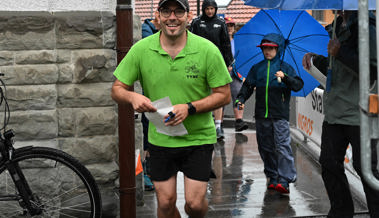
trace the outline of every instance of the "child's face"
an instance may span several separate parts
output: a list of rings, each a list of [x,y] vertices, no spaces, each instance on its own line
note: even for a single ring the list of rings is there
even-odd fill
[[[266,47],[262,47],[262,51],[264,55],[265,59],[270,60],[271,60],[276,56],[277,52],[277,47],[272,47],[268,46]]]

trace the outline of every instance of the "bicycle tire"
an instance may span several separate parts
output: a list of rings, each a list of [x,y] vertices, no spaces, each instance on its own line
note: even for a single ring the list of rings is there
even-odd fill
[[[55,149],[43,147],[31,147],[27,148],[16,149],[13,155],[13,161],[18,163],[32,191],[38,198],[38,202],[32,202],[42,205],[43,213],[34,217],[48,218],[55,217],[100,218],[102,209],[100,192],[96,183],[93,177],[88,170],[77,160],[65,152]],[[20,205],[18,201],[0,201],[0,217],[25,217],[25,211]],[[13,182],[7,170],[0,174],[0,194],[4,191],[8,194],[18,194]],[[5,166],[1,166],[0,170],[5,168]]]

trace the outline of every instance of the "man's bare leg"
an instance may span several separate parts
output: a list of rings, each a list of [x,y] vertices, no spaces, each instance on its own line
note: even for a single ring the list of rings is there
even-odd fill
[[[221,123],[222,125],[223,115],[223,108],[221,107],[222,108],[215,109],[213,112],[215,121],[216,131],[218,131],[217,134],[217,138],[219,139],[223,139],[224,137],[222,128]]]
[[[208,210],[208,201],[205,197],[206,195],[206,191],[208,182],[193,180],[185,176],[184,178],[185,192],[185,210],[189,217],[194,218],[204,218]]]
[[[238,110],[238,108],[233,108],[234,113],[235,117],[235,120],[239,119],[243,119],[243,115],[244,111],[242,108],[242,110]]]
[[[158,204],[157,212],[158,218],[179,218],[181,217],[179,212],[176,206],[177,194],[176,190],[177,186],[177,176],[175,175],[165,181],[155,181],[153,182],[155,187]]]

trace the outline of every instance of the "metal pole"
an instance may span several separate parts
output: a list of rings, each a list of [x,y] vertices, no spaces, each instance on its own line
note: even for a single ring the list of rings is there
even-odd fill
[[[368,4],[368,0],[359,0],[359,43],[359,69],[360,101],[359,103],[361,108],[360,117],[360,128],[361,140],[360,138],[361,146],[361,163],[362,173],[365,180],[369,185],[378,190],[379,190],[379,181],[374,176],[372,170],[371,158],[372,158],[370,130],[370,119],[365,112],[369,111],[368,110],[369,89],[370,81],[370,67],[369,43],[369,21]]]
[[[136,193],[135,170],[135,139],[134,116],[134,110],[130,104],[118,104],[119,146],[119,161],[120,205],[120,218],[131,218],[136,217]],[[117,0],[116,16],[117,30],[117,62],[119,63],[130,49],[133,43],[133,9],[131,4],[131,0]],[[131,90],[133,90],[132,86]]]

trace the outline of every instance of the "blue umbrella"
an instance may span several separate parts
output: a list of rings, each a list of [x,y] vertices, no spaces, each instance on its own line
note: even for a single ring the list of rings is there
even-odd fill
[[[298,92],[292,92],[292,96],[306,96],[315,88],[319,86],[319,82],[304,70],[302,66],[302,59],[305,53],[312,52],[327,56],[327,46],[329,39],[328,34],[322,25],[321,25],[311,16],[305,11],[290,11],[268,10],[261,10],[235,34],[234,38],[235,44],[235,51],[236,67],[239,73],[246,77],[251,67],[255,64],[261,61],[264,57],[260,48],[255,47],[261,42],[264,35],[271,33],[277,33],[282,35],[285,40],[285,51],[281,59],[291,65],[296,71],[299,76],[304,80],[304,88]]]
[[[245,0],[245,4],[253,6],[260,8],[272,9],[293,10],[303,10],[307,9],[318,10],[358,10],[358,0]],[[376,1],[374,0],[369,0],[368,5],[370,10],[374,10]]]

